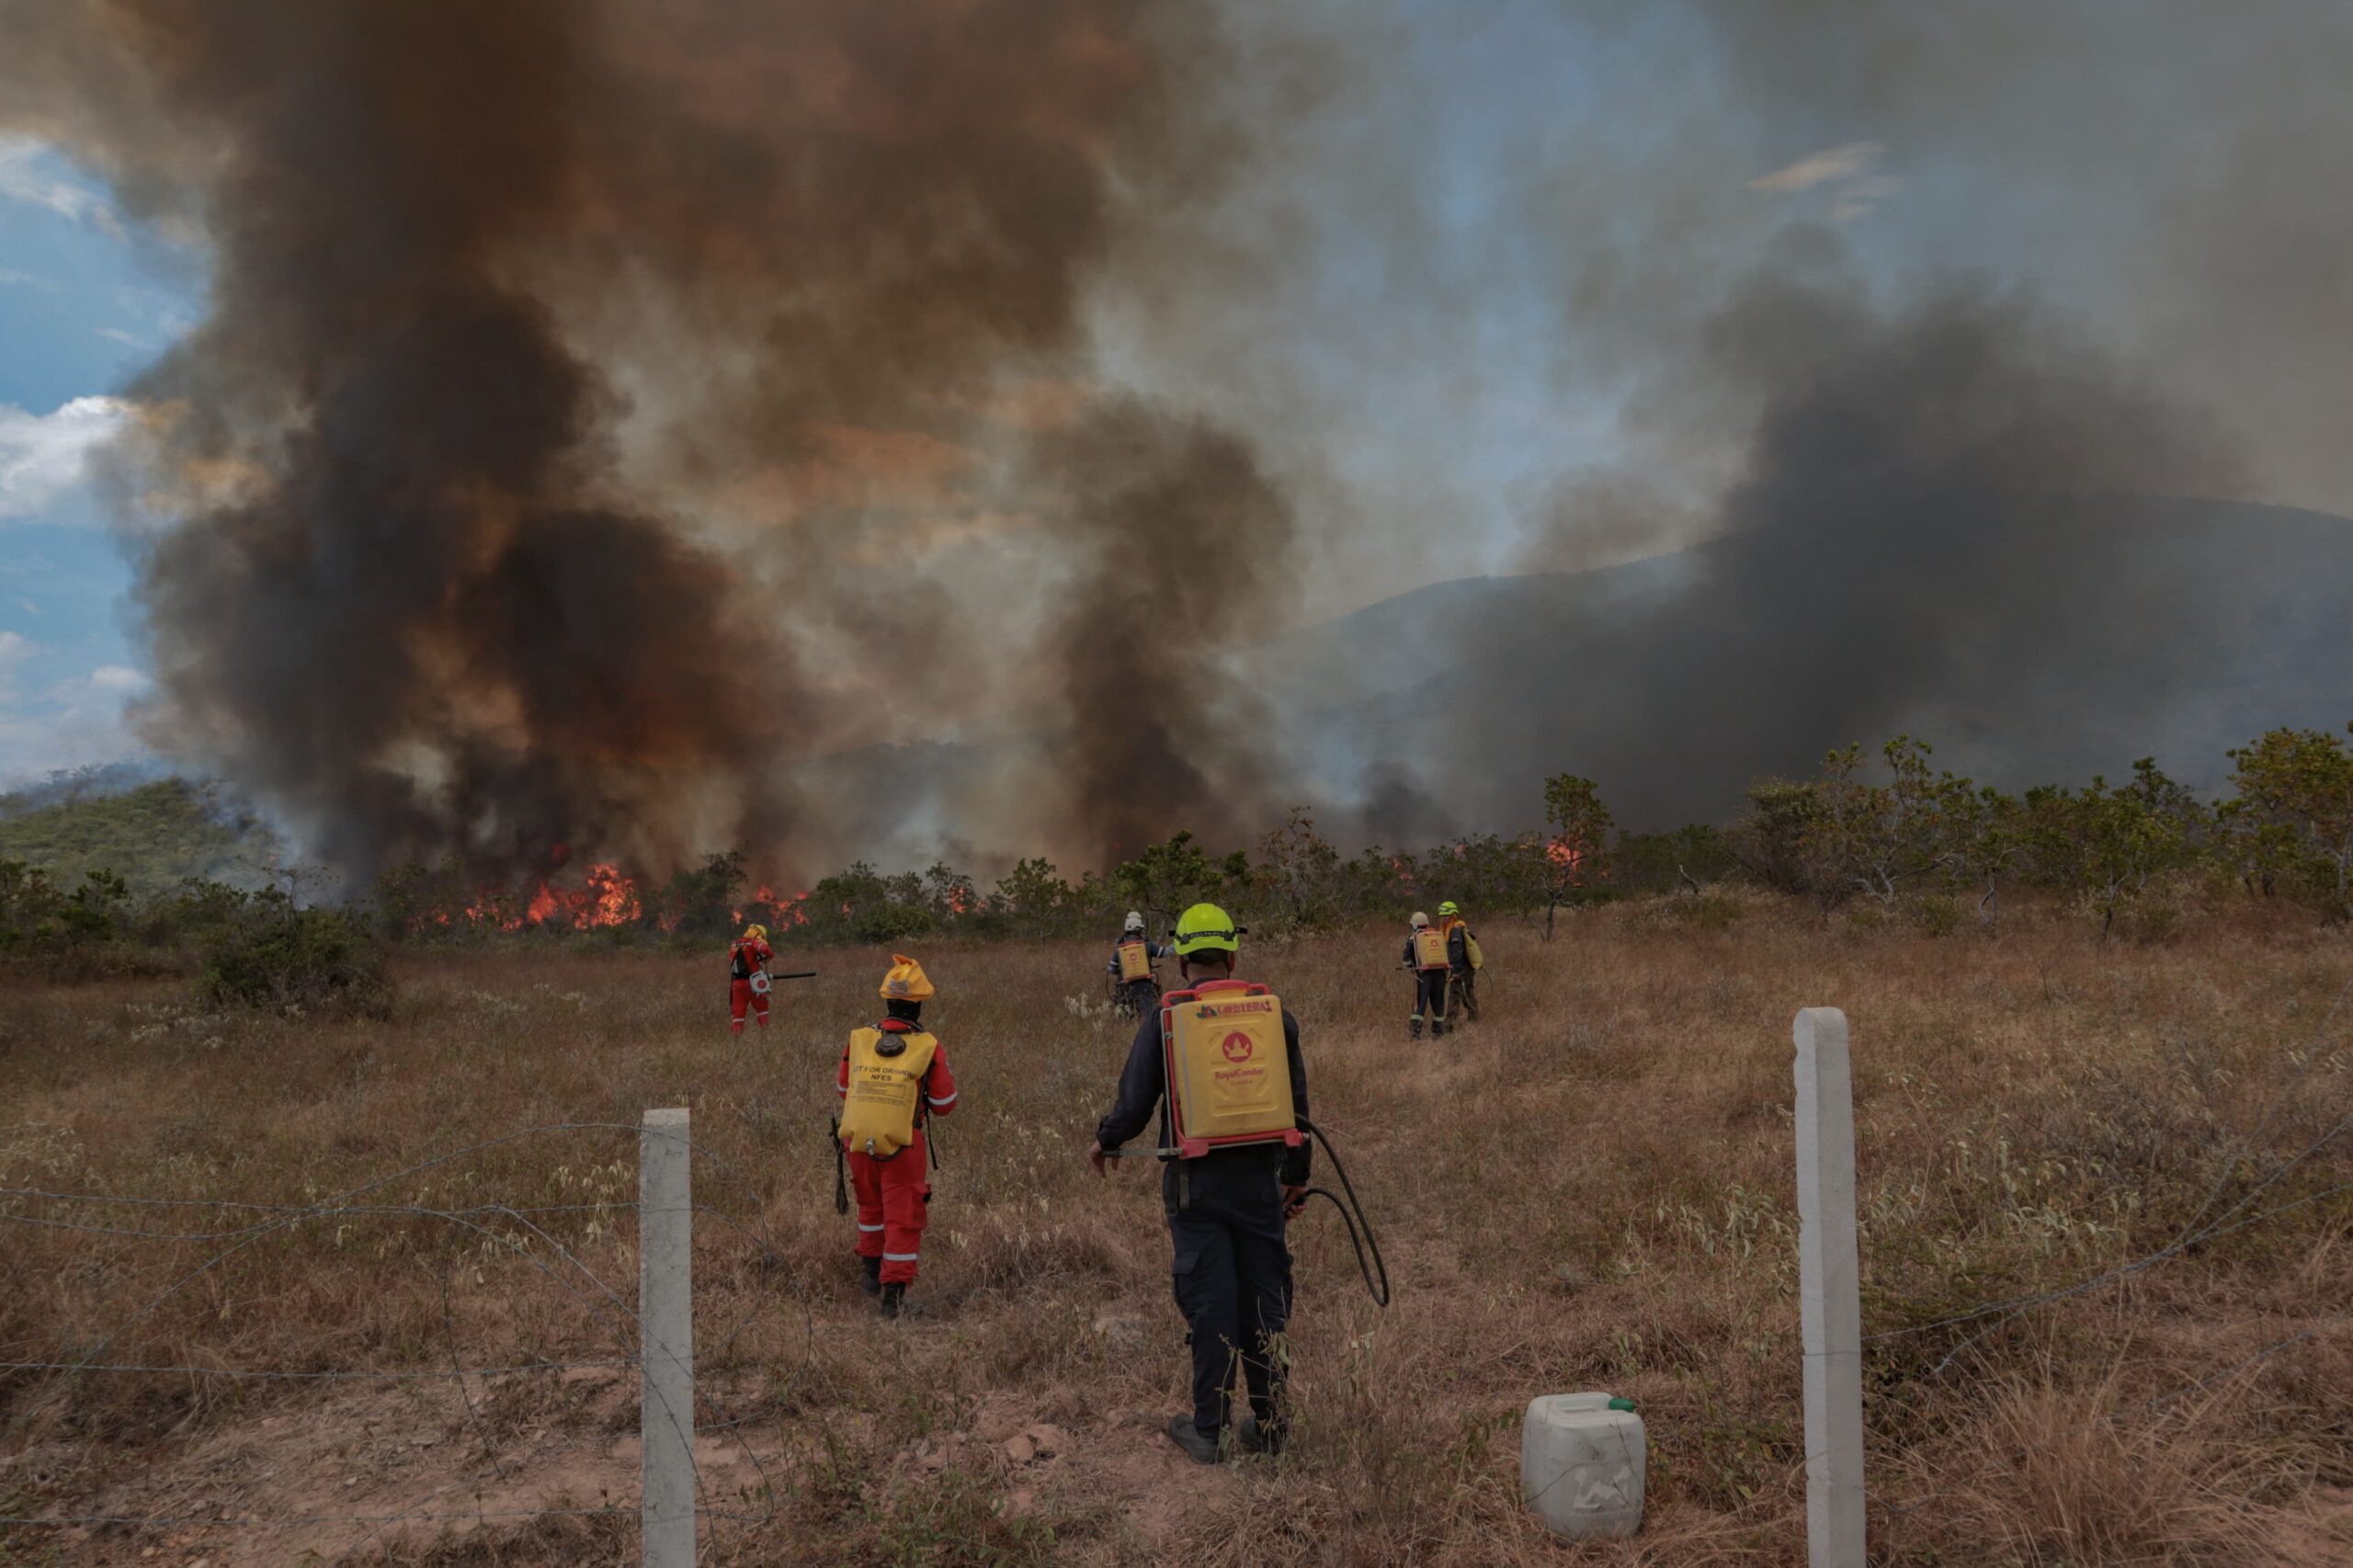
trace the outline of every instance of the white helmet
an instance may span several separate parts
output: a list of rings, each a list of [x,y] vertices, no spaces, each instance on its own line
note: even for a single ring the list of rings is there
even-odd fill
[[[1425,912],[1416,911],[1412,914],[1410,923],[1413,927],[1418,929],[1427,927],[1429,924],[1428,917]]]
[[[1140,912],[1132,910],[1127,913],[1124,922],[1124,929],[1131,931],[1142,931],[1145,927],[1145,920]]]

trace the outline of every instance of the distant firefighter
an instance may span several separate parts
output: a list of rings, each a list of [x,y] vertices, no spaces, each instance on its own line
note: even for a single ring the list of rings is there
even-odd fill
[[[761,1029],[768,1025],[772,981],[769,971],[774,956],[765,926],[756,924],[749,926],[731,948],[731,1032],[739,1036],[744,1030],[747,1009],[755,1015]]]
[[[1438,929],[1446,941],[1449,971],[1449,1012],[1467,1022],[1476,1022],[1479,1015],[1475,988],[1476,978],[1483,961],[1481,947],[1454,901],[1440,903]]]
[[[1404,966],[1415,973],[1415,1006],[1410,1021],[1410,1038],[1421,1039],[1427,1020],[1431,1038],[1442,1037],[1446,1031],[1449,966],[1446,937],[1430,925],[1428,915],[1416,910],[1411,916],[1409,934],[1403,954]]]
[[[1138,1017],[1156,1006],[1161,994],[1155,961],[1173,955],[1174,949],[1147,939],[1144,918],[1139,911],[1129,911],[1107,968],[1117,1013],[1123,1017]]]
[[[953,1112],[960,1094],[938,1040],[920,1028],[921,1006],[935,991],[917,960],[896,954],[879,989],[886,1009],[881,1022],[852,1031],[841,1061],[836,1087],[844,1104],[836,1131],[856,1194],[857,1249],[868,1293],[875,1295],[882,1316],[899,1317],[907,1287],[915,1279],[930,1195],[926,1121]]]

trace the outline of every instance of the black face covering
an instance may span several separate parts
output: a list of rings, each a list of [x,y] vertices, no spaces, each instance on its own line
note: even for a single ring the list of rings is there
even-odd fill
[[[913,1023],[919,1020],[922,1004],[918,1001],[892,998],[886,1000],[886,1017],[892,1019]]]

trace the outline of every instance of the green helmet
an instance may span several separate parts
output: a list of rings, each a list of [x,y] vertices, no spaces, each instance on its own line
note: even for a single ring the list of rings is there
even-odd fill
[[[1219,950],[1232,953],[1238,951],[1238,932],[1232,919],[1221,907],[1202,902],[1186,910],[1177,922],[1174,946],[1179,957],[1189,957],[1201,951]]]
[[[1442,902],[1439,907],[1440,916],[1460,915],[1460,906],[1452,901]]]

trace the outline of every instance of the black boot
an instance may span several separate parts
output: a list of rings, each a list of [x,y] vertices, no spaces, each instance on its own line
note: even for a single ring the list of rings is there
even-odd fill
[[[1284,1423],[1275,1418],[1261,1419],[1254,1413],[1244,1413],[1238,1421],[1235,1435],[1237,1447],[1246,1453],[1272,1456],[1280,1455],[1288,1434]]]
[[[1416,1016],[1411,1019],[1409,1039],[1418,1040],[1423,1037],[1424,1022],[1422,1017]]]
[[[863,1272],[861,1286],[864,1292],[870,1297],[879,1296],[882,1289],[880,1278],[882,1260],[879,1256],[861,1257]]]
[[[1201,1464],[1216,1464],[1220,1460],[1220,1444],[1217,1433],[1202,1433],[1189,1417],[1172,1417],[1166,1428],[1167,1434],[1190,1460]]]
[[[880,1287],[879,1312],[883,1318],[895,1320],[901,1316],[906,1286],[902,1282],[882,1283]]]

